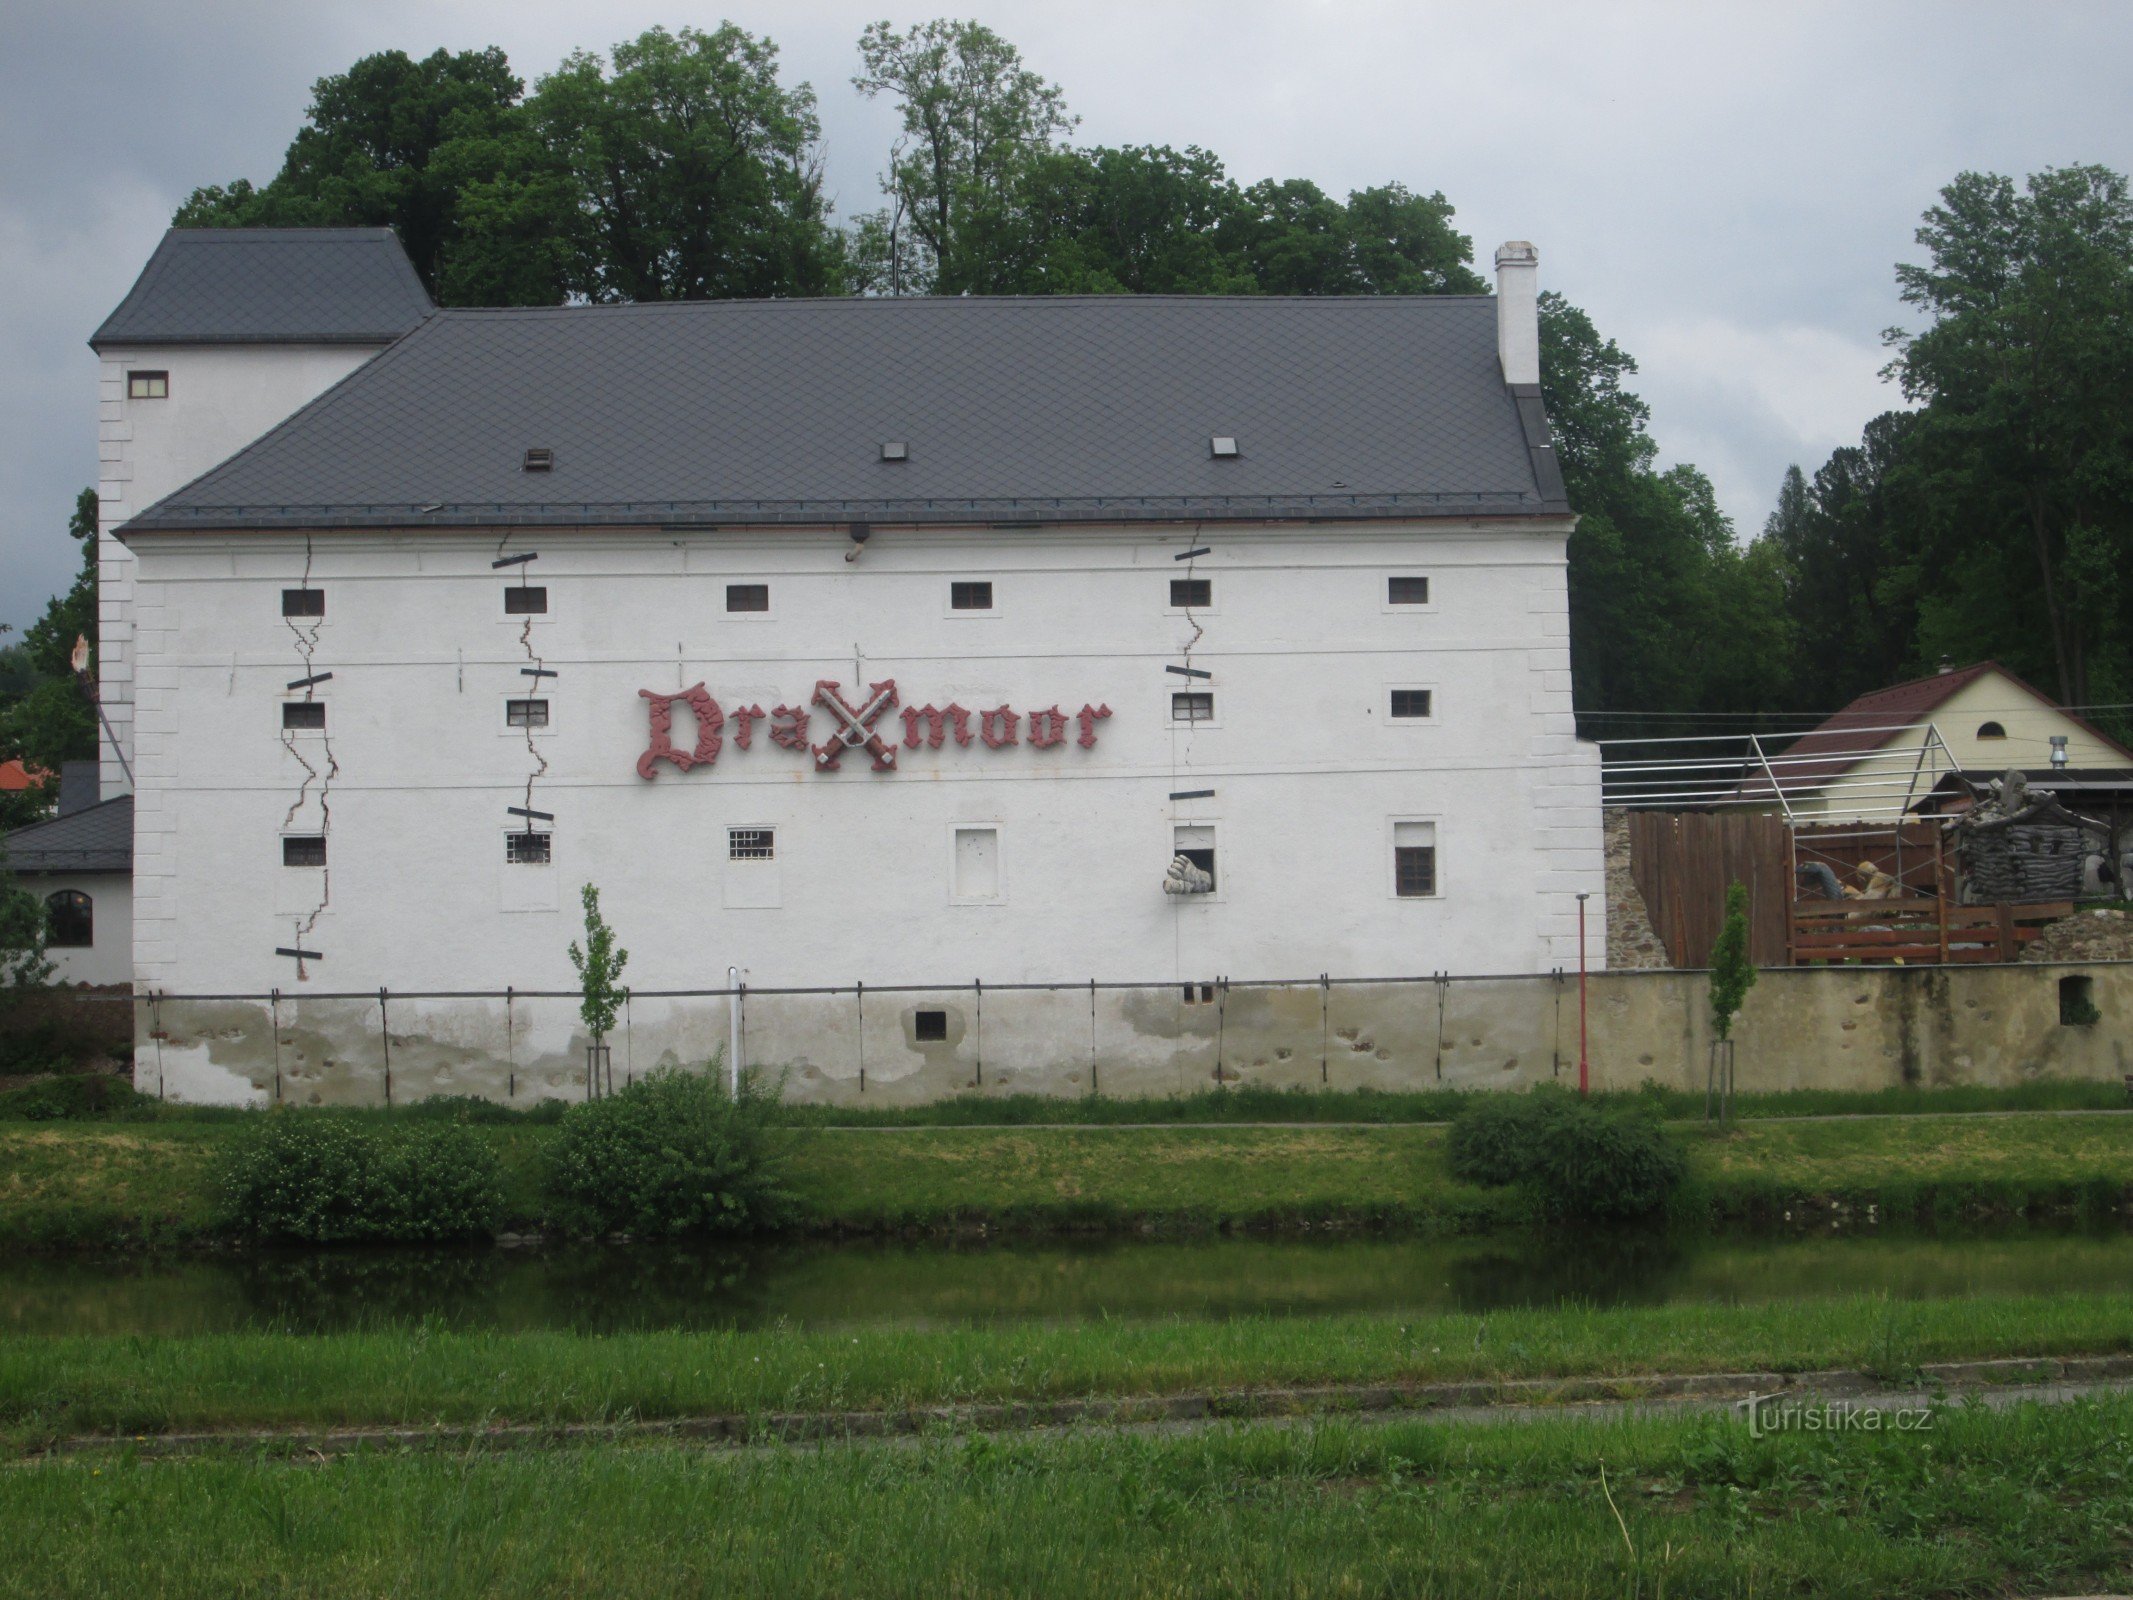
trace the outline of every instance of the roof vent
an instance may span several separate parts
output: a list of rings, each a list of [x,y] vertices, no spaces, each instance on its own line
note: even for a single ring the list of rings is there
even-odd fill
[[[908,460],[908,443],[899,439],[882,442],[880,449],[880,459],[885,462],[901,462]]]
[[[1213,436],[1210,440],[1211,455],[1215,458],[1234,458],[1240,455],[1237,439],[1229,436]]]
[[[554,453],[551,448],[527,448],[523,460],[523,470],[529,472],[544,472],[552,470],[554,463]]]

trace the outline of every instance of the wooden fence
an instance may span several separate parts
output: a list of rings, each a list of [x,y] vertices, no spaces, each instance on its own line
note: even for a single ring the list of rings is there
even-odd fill
[[[1761,967],[1790,964],[1788,911],[1794,896],[1786,821],[1780,816],[1749,813],[1630,811],[1631,873],[1671,964],[1678,969],[1707,967],[1722,922],[1728,885],[1737,880],[1747,885],[1750,908],[1750,960]]]
[[[2045,923],[2072,914],[2071,903],[1960,906],[1938,898],[1867,901],[1800,901],[1793,908],[1792,961],[1800,965],[1836,962],[1887,964],[2010,962],[2019,959],[2022,947],[2039,936]]]

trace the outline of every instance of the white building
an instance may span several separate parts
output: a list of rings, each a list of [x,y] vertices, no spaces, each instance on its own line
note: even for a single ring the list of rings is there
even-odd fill
[[[104,692],[117,734],[105,793],[135,787],[134,979],[167,994],[569,988],[580,885],[598,884],[639,990],[721,987],[731,965],[762,985],[1535,972],[1576,965],[1579,893],[1603,928],[1598,760],[1572,728],[1565,577],[1566,504],[1540,401],[1533,250],[1505,247],[1496,297],[835,300],[435,312],[385,233],[176,233],[104,330]]]

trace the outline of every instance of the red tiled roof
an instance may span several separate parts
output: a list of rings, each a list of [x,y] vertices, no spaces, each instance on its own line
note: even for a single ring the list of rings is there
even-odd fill
[[[0,792],[23,792],[45,779],[48,775],[40,771],[31,771],[21,759],[0,763]]]
[[[2133,761],[2133,753],[2076,715],[2059,708],[2053,700],[1993,659],[1959,669],[1936,673],[1863,694],[1783,751],[1780,781],[1786,793],[1808,792],[1832,781],[1856,765],[1868,753],[1892,741],[1902,729],[1930,719],[1931,714],[1961,690],[1987,673],[1995,673]],[[1759,776],[1743,785],[1743,793],[1772,793],[1769,781]]]

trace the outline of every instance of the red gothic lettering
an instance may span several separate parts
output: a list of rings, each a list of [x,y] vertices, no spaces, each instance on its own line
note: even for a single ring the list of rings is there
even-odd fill
[[[1076,716],[1081,730],[1077,743],[1084,748],[1093,748],[1097,741],[1095,723],[1101,719],[1107,719],[1113,715],[1108,705],[1093,706],[1085,704]]]
[[[1050,707],[1028,713],[1029,744],[1037,748],[1049,748],[1064,742],[1068,719],[1056,704]]]
[[[947,708],[939,708],[929,705],[919,708],[904,708],[900,714],[905,729],[904,743],[907,748],[918,749],[922,742],[937,750],[943,743],[945,725],[952,722],[955,739],[958,745],[968,745],[971,738],[967,710],[952,702]],[[922,722],[926,728],[922,736],[920,729]]]
[[[808,749],[808,733],[810,718],[807,710],[779,704],[771,714],[775,720],[770,731],[772,741],[784,748],[799,750]]]
[[[753,726],[757,721],[766,720],[765,713],[759,705],[735,707],[730,715],[734,728],[733,741],[738,748],[745,750],[751,747]]]
[[[699,764],[714,764],[720,749],[723,717],[719,707],[702,682],[685,690],[669,693],[641,690],[638,694],[649,702],[650,744],[636,763],[638,776],[649,781],[655,777],[654,765],[661,759],[669,761],[684,773]],[[686,700],[697,722],[697,739],[693,751],[680,750],[671,741],[672,709],[675,700]]]
[[[1004,704],[997,709],[979,712],[981,738],[988,747],[997,748],[1016,744],[1019,715]]]
[[[897,704],[897,688],[893,679],[869,684],[869,694],[863,705],[856,708],[848,704],[840,694],[837,680],[819,680],[810,703],[825,709],[839,726],[826,743],[813,749],[817,771],[836,771],[842,754],[846,748],[864,749],[872,758],[874,771],[895,771],[896,750],[874,727],[874,723]]]

